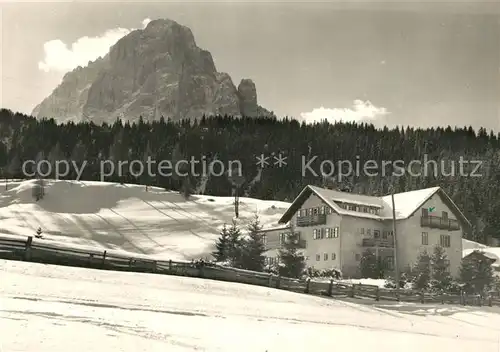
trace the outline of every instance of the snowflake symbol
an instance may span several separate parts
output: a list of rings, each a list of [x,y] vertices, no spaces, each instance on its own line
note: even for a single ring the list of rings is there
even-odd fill
[[[256,165],[261,166],[259,167],[263,168],[267,165],[269,165],[269,162],[267,161],[269,158],[270,157],[266,157],[264,154],[260,154],[262,155],[256,157],[257,161]]]
[[[287,165],[286,161],[287,157],[281,155],[283,154],[279,153],[277,158],[275,155],[274,157],[275,161],[274,165],[277,165],[278,167],[282,167]]]

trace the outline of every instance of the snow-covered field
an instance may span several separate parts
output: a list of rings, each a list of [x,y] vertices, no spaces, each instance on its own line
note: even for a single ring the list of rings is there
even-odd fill
[[[137,185],[123,185],[105,182],[55,181],[46,181],[46,197],[36,203],[32,196],[33,181],[10,181],[6,191],[2,179],[0,189],[0,235],[10,235],[26,237],[34,234],[37,228],[41,227],[45,236],[45,241],[64,246],[88,247],[105,250],[124,251],[154,256],[161,259],[186,260],[208,256],[223,224],[230,224],[234,216],[233,197],[200,196],[196,195],[187,201],[176,192],[169,192],[159,188],[150,187],[147,192],[145,186]],[[291,203],[275,201],[266,201],[249,198],[240,198],[240,223],[245,226],[257,212],[264,227],[275,227],[279,219]],[[463,240],[464,255],[475,249],[482,249],[500,258],[500,248],[491,248],[471,241]]]
[[[126,251],[154,256],[158,258],[177,260],[186,260],[207,256],[212,252],[214,243],[224,223],[230,224],[234,215],[233,197],[193,196],[188,202],[176,192],[168,192],[159,188],[149,188],[139,185],[124,185],[102,182],[46,181],[46,196],[36,203],[32,196],[33,181],[9,182],[9,183],[7,191],[2,183],[0,187],[0,234],[27,236],[34,235],[37,228],[41,227],[45,236],[44,241],[56,242],[65,245],[89,246],[105,250]],[[264,201],[248,198],[240,198],[240,222],[245,226],[257,211],[263,226],[274,226],[288,207],[288,203],[273,201]]]
[[[298,294],[268,288],[198,279],[147,274],[123,273],[0,260],[0,351],[5,352],[94,352],[111,351],[132,352],[149,351],[247,351],[251,352],[300,351],[399,351],[410,352],[415,351],[496,352],[500,350],[500,316],[498,308],[419,305],[385,305],[370,301],[370,305]]]

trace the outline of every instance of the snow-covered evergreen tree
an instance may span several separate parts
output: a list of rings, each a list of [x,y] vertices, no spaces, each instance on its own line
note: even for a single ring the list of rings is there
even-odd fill
[[[266,249],[262,236],[260,232],[262,229],[259,219],[256,214],[254,218],[247,228],[248,234],[247,238],[243,241],[242,256],[243,256],[242,265],[244,269],[256,271],[263,271],[265,266],[265,256],[263,255]]]
[[[243,252],[244,240],[240,229],[237,223],[234,219],[232,225],[229,229],[228,232],[229,243],[228,241],[228,259],[232,267],[241,268],[243,267]]]
[[[305,259],[303,255],[299,250],[300,246],[299,244],[300,240],[298,233],[294,232],[292,226],[291,232],[288,237],[284,239],[283,248],[279,250],[279,256],[280,262],[279,271],[280,275],[287,277],[295,278],[299,278],[303,273],[305,269],[306,265]]]
[[[425,250],[419,254],[417,262],[414,267],[411,273],[412,275],[412,280],[415,288],[419,290],[427,290],[429,287],[431,279],[431,257]]]
[[[443,247],[439,246],[435,246],[433,253],[431,257],[431,286],[433,290],[440,291],[447,291],[451,288],[453,280],[449,271],[449,263],[448,258],[445,251]]]
[[[226,224],[225,223],[220,233],[220,235],[216,242],[215,246],[215,250],[212,254],[216,262],[224,262],[228,260],[229,258],[229,245],[230,241],[229,234]]]
[[[359,267],[360,273],[363,278],[367,278],[378,279],[379,277],[379,264],[377,258],[375,254],[372,250],[366,249],[361,256]]]

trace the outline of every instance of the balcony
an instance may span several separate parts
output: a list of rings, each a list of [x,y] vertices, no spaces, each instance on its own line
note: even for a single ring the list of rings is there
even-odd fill
[[[392,237],[391,239],[373,238],[366,238],[362,240],[362,247],[377,247],[388,248],[392,248],[394,247],[394,243]]]
[[[309,215],[298,217],[297,216],[296,222],[296,226],[301,227],[311,226],[320,225],[325,225],[326,223],[326,214],[318,214],[314,215]]]
[[[421,227],[426,227],[445,230],[452,231],[460,230],[460,225],[458,221],[453,219],[443,219],[442,217],[434,216],[422,216],[421,219]]]
[[[284,244],[279,241],[271,241],[273,242],[268,241],[265,246],[266,250],[284,249]],[[297,241],[296,248],[298,249],[305,249],[306,247],[306,240],[301,239]]]
[[[301,239],[296,242],[296,248],[299,249],[305,249],[306,247],[306,240]],[[281,247],[283,248],[284,247],[284,243]]]

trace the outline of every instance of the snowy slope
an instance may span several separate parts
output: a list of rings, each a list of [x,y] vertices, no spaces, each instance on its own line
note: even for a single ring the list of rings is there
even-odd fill
[[[32,192],[33,181],[9,182],[8,191],[0,185],[0,234],[19,235],[25,237],[33,235],[38,227],[42,227],[46,241],[56,242],[61,245],[67,245],[139,253],[166,259],[183,260],[208,256],[223,224],[230,224],[234,215],[233,197],[193,196],[191,200],[186,201],[176,192],[168,192],[159,188],[150,188],[147,192],[145,186],[137,185],[121,185],[107,182],[47,181],[46,194],[45,199],[34,203]],[[277,222],[291,203],[275,201],[265,201],[249,198],[240,198],[240,223],[245,226],[257,212],[263,225],[268,228],[278,226]],[[475,248],[485,249],[500,258],[500,248],[492,248],[467,240],[463,240],[463,247],[465,255]]]
[[[141,253],[174,260],[190,259],[208,255],[211,251],[220,229],[224,223],[230,224],[234,215],[233,197],[192,196],[192,200],[186,201],[176,192],[168,192],[159,188],[150,188],[147,192],[145,186],[135,185],[124,185],[102,182],[47,181],[45,199],[35,202],[32,196],[33,180],[9,183],[8,190],[0,186],[0,234],[20,235],[26,237],[34,234],[37,228],[41,227],[47,241],[54,241],[65,244],[73,244]],[[267,226],[274,226],[288,206],[288,203],[240,198],[240,222],[245,226],[257,211],[262,223]]]
[[[0,278],[9,285],[0,285],[0,351],[7,352],[91,352],[114,351],[128,352],[227,351],[269,352],[322,351],[369,351],[400,352],[444,351],[467,352],[477,350],[484,352],[499,352],[500,319],[499,308],[438,305],[384,305],[372,300],[370,305],[310,296],[262,287],[189,278],[146,274],[123,273],[5,261],[0,261]]]

